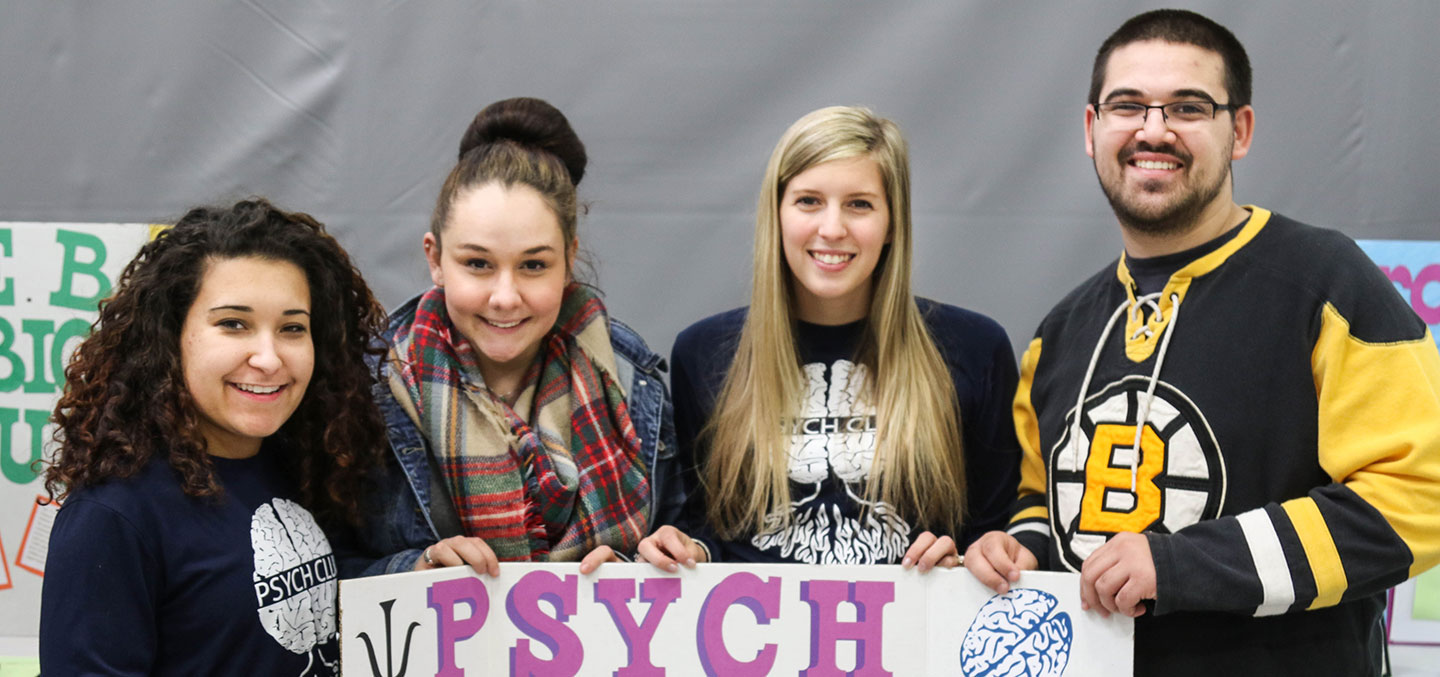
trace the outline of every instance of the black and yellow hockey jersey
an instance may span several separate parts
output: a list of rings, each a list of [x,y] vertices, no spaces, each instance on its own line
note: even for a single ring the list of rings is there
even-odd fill
[[[1156,566],[1157,594],[1153,612],[1136,620],[1136,674],[1371,674],[1382,646],[1383,591],[1440,561],[1440,356],[1425,326],[1376,267],[1348,237],[1250,207],[1251,217],[1234,238],[1177,271],[1159,294],[1137,297],[1124,258],[1076,288],[1047,315],[1023,357],[1014,415],[1024,453],[1019,505],[1009,530],[1049,569],[1078,571],[1085,558],[1117,531],[1146,532]]]

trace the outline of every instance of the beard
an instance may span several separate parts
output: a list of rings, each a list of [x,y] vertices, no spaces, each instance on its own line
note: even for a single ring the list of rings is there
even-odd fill
[[[1178,187],[1182,192],[1167,202],[1157,205],[1146,204],[1125,193],[1123,169],[1135,153],[1143,151],[1171,154],[1181,160],[1187,169],[1193,167],[1192,156],[1168,145],[1155,146],[1141,142],[1123,150],[1118,158],[1122,176],[1110,183],[1099,171],[1099,160],[1095,161],[1097,177],[1103,192],[1122,226],[1128,229],[1149,235],[1172,235],[1186,232],[1195,226],[1202,212],[1219,196],[1230,176],[1231,165],[1228,160],[1213,180],[1202,185],[1183,185]],[[1146,181],[1139,186],[1139,191],[1144,194],[1158,193],[1168,185],[1160,181]]]

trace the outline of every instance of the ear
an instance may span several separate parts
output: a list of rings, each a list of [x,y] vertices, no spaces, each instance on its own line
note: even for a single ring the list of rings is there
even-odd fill
[[[1255,124],[1254,110],[1252,106],[1247,105],[1234,112],[1234,142],[1232,150],[1232,160],[1237,160],[1246,156],[1252,141]]]
[[[578,238],[572,240],[566,250],[566,273],[567,281],[575,280],[573,275],[574,267],[578,253]]]
[[[1093,105],[1087,104],[1086,106],[1084,124],[1085,130],[1085,147],[1087,155],[1094,159],[1093,125],[1096,119],[1097,113]]]
[[[428,232],[423,235],[422,243],[423,249],[433,284],[439,287],[444,287],[443,274],[441,264],[441,250],[440,243],[433,233]]]

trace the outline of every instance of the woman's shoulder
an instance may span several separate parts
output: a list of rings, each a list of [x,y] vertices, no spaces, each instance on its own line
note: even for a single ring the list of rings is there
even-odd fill
[[[678,355],[682,349],[689,351],[695,349],[713,351],[719,344],[732,343],[742,330],[748,313],[748,307],[740,307],[709,316],[693,323],[679,333],[675,342],[675,350]]]
[[[1009,344],[1008,334],[999,323],[987,315],[961,307],[917,297],[916,301],[922,316],[935,339],[948,342],[961,341],[971,347],[994,344]]]
[[[651,349],[642,336],[627,324],[611,315],[607,319],[609,325],[611,345],[617,356],[631,363],[641,369],[650,370],[660,361],[661,357]]]
[[[98,512],[117,516],[133,525],[142,522],[147,522],[173,508],[172,503],[182,500],[184,495],[177,477],[165,459],[153,458],[131,476],[111,478],[103,482],[83,487],[71,493],[61,504],[61,514],[72,507],[71,516],[81,512],[94,514]]]
[[[386,339],[395,336],[397,332],[409,327],[414,322],[420,300],[429,289],[416,294],[391,310],[387,314],[387,326]]]

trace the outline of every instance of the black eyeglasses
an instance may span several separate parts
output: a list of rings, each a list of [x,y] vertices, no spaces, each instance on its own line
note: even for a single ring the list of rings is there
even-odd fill
[[[1130,123],[1137,127],[1143,126],[1151,109],[1159,109],[1162,113],[1163,121],[1168,125],[1200,122],[1212,119],[1221,111],[1233,111],[1240,107],[1230,104],[1220,104],[1209,101],[1196,100],[1173,102],[1161,105],[1147,105],[1135,102],[1115,102],[1093,103],[1098,113],[1114,118],[1118,124]]]

